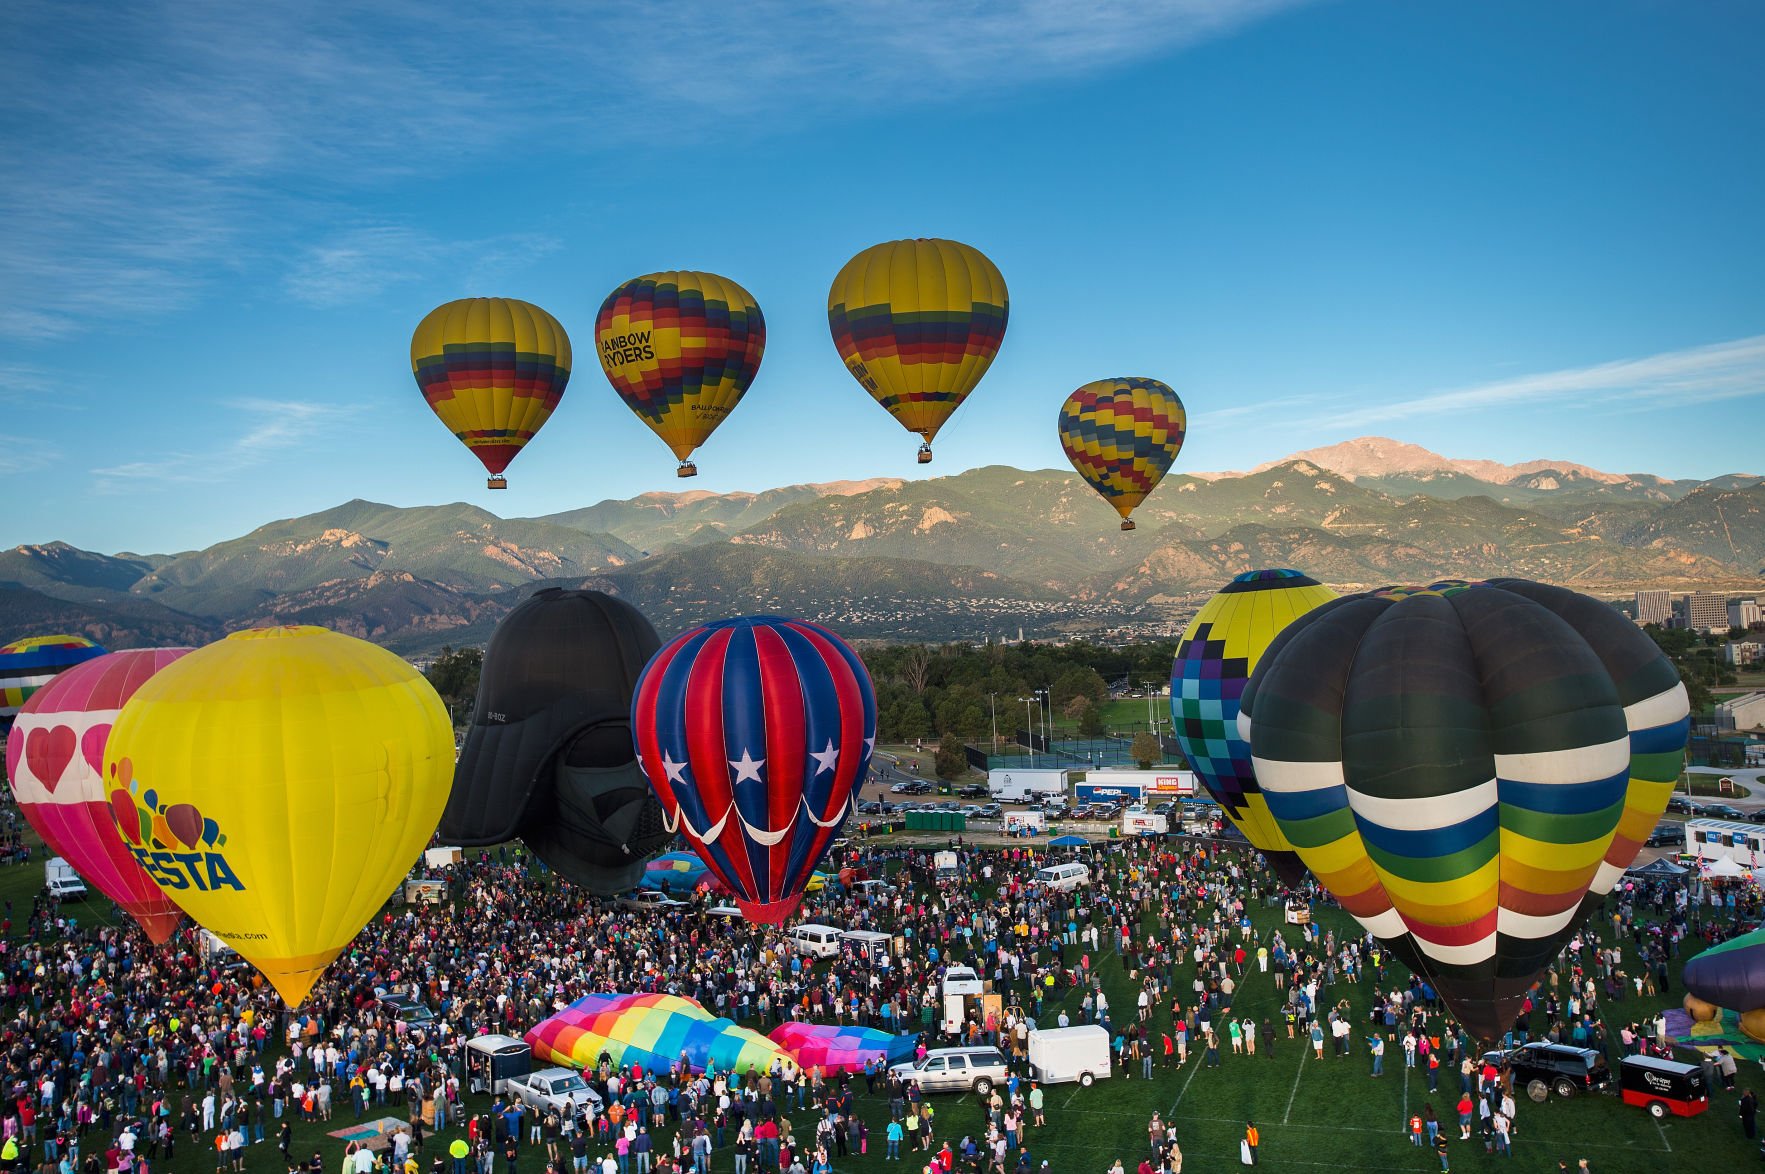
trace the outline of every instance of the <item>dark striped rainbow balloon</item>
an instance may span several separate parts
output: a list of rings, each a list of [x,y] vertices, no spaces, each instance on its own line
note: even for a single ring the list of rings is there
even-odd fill
[[[1435,987],[1465,1026],[1486,1040],[1505,1033],[1530,985],[1634,859],[1677,781],[1688,731],[1688,699],[1675,669],[1650,638],[1609,605],[1567,590],[1519,579],[1384,589],[1328,602],[1293,621],[1268,647],[1240,702],[1239,720],[1268,809],[1305,864],[1359,921]]]

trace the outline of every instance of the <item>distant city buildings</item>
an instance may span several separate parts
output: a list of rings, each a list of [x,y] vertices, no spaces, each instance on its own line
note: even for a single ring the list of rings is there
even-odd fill
[[[1654,624],[1663,627],[1669,626],[1673,615],[1671,593],[1665,590],[1646,590],[1635,592],[1635,619],[1638,625]]]
[[[1739,641],[1723,646],[1723,661],[1731,667],[1750,667],[1765,663],[1765,643],[1754,641]]]
[[[1686,627],[1694,631],[1705,632],[1724,630],[1728,627],[1727,599],[1714,593],[1698,592],[1685,596]]]
[[[1751,628],[1765,621],[1756,597],[1732,598],[1716,593],[1703,592],[1675,595],[1665,590],[1635,591],[1634,614],[1635,622],[1640,625],[1655,624],[1663,627],[1689,629],[1701,632],[1721,632],[1733,628]]]

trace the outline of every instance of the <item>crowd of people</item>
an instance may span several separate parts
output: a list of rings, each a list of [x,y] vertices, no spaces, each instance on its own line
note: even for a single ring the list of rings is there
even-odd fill
[[[586,1076],[599,1099],[563,1115],[539,1115],[517,1101],[471,1097],[463,1043],[490,1031],[517,1036],[573,999],[592,992],[665,991],[764,1031],[789,1018],[923,1034],[923,1044],[990,1044],[1021,1058],[1029,1022],[1101,1024],[1129,1081],[1184,1067],[1248,1063],[1307,1046],[1317,1059],[1365,1056],[1374,1078],[1396,1063],[1425,1072],[1430,1098],[1412,1124],[1416,1145],[1443,1146],[1453,1115],[1464,1141],[1479,1133],[1492,1153],[1507,1149],[1517,1126],[1512,1084],[1449,1019],[1435,994],[1370,939],[1304,923],[1257,926],[1255,909],[1324,901],[1317,891],[1288,892],[1252,858],[1204,841],[1169,839],[1116,845],[1092,858],[1093,884],[1062,892],[1035,883],[1035,847],[964,848],[959,876],[939,877],[929,849],[855,843],[834,863],[888,883],[838,886],[817,898],[816,919],[890,934],[888,951],[815,966],[791,949],[778,928],[708,917],[703,898],[678,911],[634,915],[582,896],[509,847],[448,869],[446,901],[388,910],[368,927],[294,1011],[248,969],[205,951],[192,932],[156,949],[129,925],[77,924],[43,895],[3,950],[6,1168],[60,1174],[147,1174],[185,1146],[213,1151],[216,1170],[242,1170],[250,1147],[273,1144],[294,1174],[564,1174],[638,1174],[731,1167],[739,1174],[825,1174],[844,1154],[872,1152],[935,1173],[1078,1168],[1037,1146],[1047,1092],[1020,1072],[961,1113],[876,1065],[851,1078],[781,1067],[760,1075],[619,1069],[607,1057]],[[1663,1023],[1623,1013],[1645,976],[1659,986],[1686,938],[1709,938],[1737,909],[1714,910],[1665,885],[1640,885],[1608,903],[1529,1000],[1515,1032],[1623,1053],[1665,1047]],[[937,980],[955,962],[973,966],[1001,997],[946,1025]],[[1175,1122],[1152,1118],[1143,1153],[1123,1156],[1143,1174],[1179,1174],[1183,1159]],[[1113,1005],[1097,973],[1111,954],[1138,985],[1129,1006]],[[350,1123],[390,1116],[403,1127],[367,1141],[331,1137]],[[417,998],[434,1018],[414,1023],[381,999],[388,991]],[[1235,996],[1254,982],[1270,995],[1253,1016]],[[1643,962],[1630,973],[1620,943]]]

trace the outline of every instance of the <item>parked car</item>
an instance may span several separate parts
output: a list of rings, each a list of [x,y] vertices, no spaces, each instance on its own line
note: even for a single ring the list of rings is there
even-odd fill
[[[1701,814],[1704,805],[1686,795],[1675,793],[1669,799],[1666,806],[1666,811],[1690,815]]]
[[[1168,817],[1176,814],[1179,805],[1174,801],[1166,801],[1153,808],[1154,813],[1164,815]]]
[[[1008,1077],[1005,1057],[997,1048],[985,1047],[934,1048],[921,1060],[895,1064],[889,1070],[902,1080],[915,1082],[922,1092],[954,1091],[971,1092],[983,1097],[990,1095],[995,1085],[1003,1085]]]
[[[686,903],[671,897],[661,890],[640,890],[617,898],[616,905],[620,908],[632,911],[654,910],[663,911],[684,908]]]
[[[1704,804],[1701,814],[1705,817],[1732,820],[1743,820],[1748,817],[1745,813],[1731,805],[1720,803]]]
[[[982,805],[970,803],[963,805],[960,809],[961,814],[970,819],[976,819],[981,817],[985,809]]]
[[[967,799],[986,799],[990,797],[990,791],[987,785],[981,784],[970,784],[958,789],[957,797]]]
[[[883,814],[883,804],[878,801],[865,800],[858,803],[856,809],[859,814]]]
[[[573,1069],[552,1067],[509,1079],[506,1086],[509,1094],[542,1113],[553,1113],[564,1119],[575,1115],[575,1110],[586,1105],[598,1112],[602,1103],[602,1097]]]
[[[1686,835],[1684,825],[1674,821],[1664,821],[1655,827],[1645,841],[1645,845],[1654,847],[1683,846],[1686,842]]]
[[[433,1022],[435,1017],[430,1008],[421,1000],[412,996],[388,993],[378,996],[378,1002],[383,1011],[390,1017],[409,1025],[423,1027]]]
[[[1525,1090],[1531,1099],[1542,1102],[1552,1091],[1560,1097],[1569,1097],[1581,1092],[1601,1090],[1611,1085],[1612,1075],[1604,1054],[1596,1050],[1535,1041],[1512,1050],[1485,1053],[1484,1061],[1499,1066],[1506,1061],[1514,1074],[1514,1083]]]
[[[1002,806],[994,801],[981,806],[979,810],[979,818],[986,819],[1002,819],[1003,811]]]

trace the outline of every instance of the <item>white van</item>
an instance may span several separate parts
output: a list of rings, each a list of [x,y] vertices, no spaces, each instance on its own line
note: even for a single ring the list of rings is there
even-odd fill
[[[531,1071],[532,1059],[530,1046],[522,1040],[505,1035],[486,1035],[469,1039],[465,1046],[468,1092],[498,1096],[505,1094],[509,1080],[527,1075]]]
[[[948,966],[942,979],[942,992],[946,997],[955,996],[980,996],[983,992],[983,983],[976,971],[968,966]]]
[[[1091,878],[1088,866],[1078,863],[1064,863],[1044,867],[1037,870],[1035,874],[1036,882],[1044,888],[1056,891],[1071,891],[1090,884]]]
[[[836,927],[814,923],[797,926],[789,931],[787,938],[798,953],[819,958],[828,958],[839,954],[843,931]]]
[[[1109,1033],[1102,1026],[1089,1025],[1029,1031],[1027,1038],[1027,1057],[1031,1076],[1043,1084],[1075,1082],[1087,1087],[1096,1079],[1112,1076]]]

